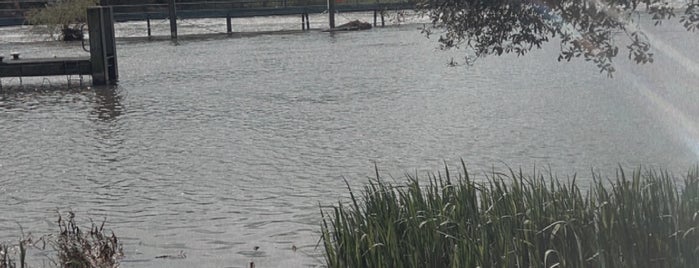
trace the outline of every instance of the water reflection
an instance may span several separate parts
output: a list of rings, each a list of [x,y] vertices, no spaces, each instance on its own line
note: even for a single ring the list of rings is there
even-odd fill
[[[0,94],[0,109],[9,111],[20,112],[25,112],[37,109],[48,110],[57,105],[74,104],[80,104],[90,99],[89,95],[91,91],[89,87],[80,85],[78,86],[67,84],[59,84],[43,83],[39,85],[32,84],[26,85],[13,85],[4,87]]]
[[[120,93],[120,89],[114,85],[108,86],[95,87],[94,90],[95,95],[93,109],[91,112],[92,115],[96,116],[97,119],[104,121],[109,121],[113,120],[122,115],[123,109],[121,102],[122,101],[122,97]]]
[[[103,121],[108,121],[113,120],[120,116],[123,112],[121,91],[119,87],[114,85],[97,87],[93,88],[88,86],[82,85],[78,86],[67,84],[52,85],[22,85],[5,87],[0,93],[0,109],[10,111],[28,111],[36,108],[51,109],[48,107],[69,103],[81,105],[88,105],[91,101],[93,109],[90,114]]]

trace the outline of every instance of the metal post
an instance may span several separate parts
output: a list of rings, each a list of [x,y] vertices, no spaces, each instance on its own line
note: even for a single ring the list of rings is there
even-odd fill
[[[335,0],[328,0],[328,4],[329,22],[329,26],[331,29],[335,28]]]
[[[176,13],[176,9],[175,0],[169,0],[168,3],[169,13],[170,25],[171,35],[171,39],[177,39],[177,32]]]
[[[231,18],[230,14],[227,14],[226,20],[227,26],[227,32],[228,34],[232,33],[232,25]]]

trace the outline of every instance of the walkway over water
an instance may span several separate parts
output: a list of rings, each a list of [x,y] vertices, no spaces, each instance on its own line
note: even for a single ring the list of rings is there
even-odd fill
[[[290,15],[328,12],[328,0],[217,0],[213,1],[201,0],[176,0],[177,18],[181,19],[202,18],[228,18],[262,16]],[[112,6],[114,11],[114,17],[116,21],[123,21],[157,19],[163,19],[168,18],[168,0],[101,0],[100,4],[104,6]],[[415,9],[416,0],[335,0],[335,8],[337,12],[352,12]],[[22,25],[27,23],[24,14],[31,9],[39,8],[57,0],[0,0],[0,26]]]

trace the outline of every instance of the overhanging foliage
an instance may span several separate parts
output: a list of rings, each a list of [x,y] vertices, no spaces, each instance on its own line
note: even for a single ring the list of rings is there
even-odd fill
[[[559,38],[561,51],[558,60],[565,61],[580,57],[595,63],[600,70],[611,76],[615,70],[611,60],[619,54],[619,45],[615,42],[616,36],[623,35],[630,41],[625,44],[629,59],[637,63],[653,63],[650,42],[638,25],[642,13],[648,13],[657,26],[663,21],[677,18],[675,7],[662,0],[423,0],[418,7],[419,11],[431,19],[432,26],[424,30],[428,35],[437,30],[441,31],[439,41],[443,49],[464,48],[473,54],[467,61],[487,55],[500,55],[504,53],[512,53],[523,55],[553,38]],[[679,17],[679,22],[689,31],[695,31],[699,25],[699,4],[694,0],[689,0],[681,8],[685,10]]]

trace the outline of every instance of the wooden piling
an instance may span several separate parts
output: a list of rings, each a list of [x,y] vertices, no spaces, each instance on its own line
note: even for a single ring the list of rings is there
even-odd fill
[[[117,59],[113,20],[113,13],[111,7],[101,7],[89,7],[87,10],[87,19],[89,27],[90,45],[90,60],[92,79],[94,85],[103,85],[109,83],[115,83],[118,78],[118,64]]]
[[[384,15],[385,12],[382,10],[381,13],[381,26],[383,27],[385,26]]]
[[[146,22],[147,20],[147,35],[150,39],[152,35],[151,34],[151,26],[150,17],[147,17]]]
[[[328,5],[329,21],[329,25],[330,29],[336,28],[335,27],[335,11],[336,13],[335,6],[335,0],[328,0]]]
[[[230,34],[232,33],[232,26],[231,17],[230,13],[228,14],[227,15],[226,19],[227,29],[227,33]]]
[[[306,30],[305,27],[305,16],[302,12],[301,17],[302,20],[301,21],[302,30]]]
[[[376,27],[377,25],[377,10],[374,10],[373,17],[373,26]]]
[[[310,25],[309,14],[307,13],[305,13],[306,23],[306,30],[310,30]]]
[[[176,9],[175,0],[169,0],[168,2],[168,6],[170,25],[171,35],[171,39],[177,39],[177,32],[176,13]]]

